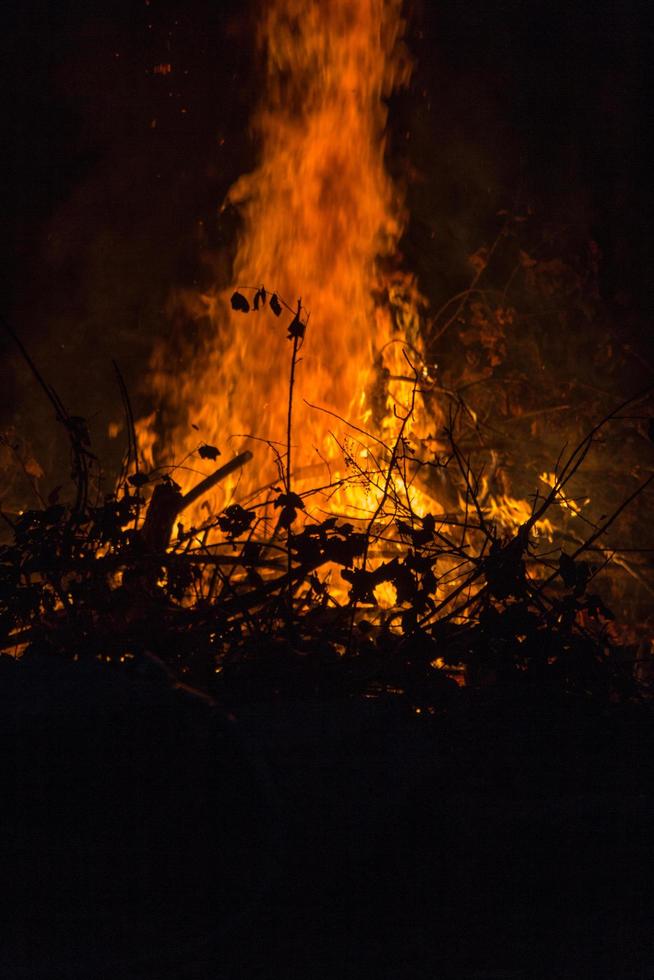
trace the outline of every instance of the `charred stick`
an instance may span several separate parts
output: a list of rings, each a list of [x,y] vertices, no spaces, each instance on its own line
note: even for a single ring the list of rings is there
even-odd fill
[[[142,540],[150,552],[164,552],[168,546],[176,517],[182,508],[184,498],[179,489],[170,483],[161,483],[156,485],[150,499],[141,533]]]
[[[150,552],[158,553],[165,552],[168,547],[175,521],[181,512],[209,491],[220,481],[253,458],[251,452],[245,451],[235,457],[203,480],[184,496],[177,486],[171,483],[161,483],[156,486],[149,503],[141,533],[142,540]]]
[[[180,505],[175,516],[176,516],[191,505],[198,499],[206,494],[216,485],[232,473],[246,464],[253,458],[253,455],[248,449],[236,456],[213,473],[209,475],[181,498]]]

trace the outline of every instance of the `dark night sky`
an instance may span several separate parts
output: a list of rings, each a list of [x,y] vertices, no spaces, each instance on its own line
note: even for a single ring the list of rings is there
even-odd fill
[[[161,312],[169,286],[201,278],[199,248],[227,243],[234,229],[217,223],[216,210],[230,183],[255,160],[246,125],[260,83],[251,39],[255,4],[201,0],[139,0],[104,5],[23,0],[1,14],[11,103],[8,119],[10,174],[6,209],[14,243],[6,264],[11,286],[6,312],[72,410],[87,414],[105,430],[107,399],[115,400],[109,360],[117,356],[133,389],[154,337],[167,331]],[[392,98],[391,167],[410,165],[423,176],[407,191],[412,217],[403,252],[436,303],[450,295],[464,257],[482,244],[489,220],[499,208],[530,203],[541,213],[570,225],[572,233],[597,239],[604,253],[603,285],[608,303],[627,303],[642,341],[651,300],[651,190],[648,149],[651,37],[647,3],[631,0],[572,3],[561,0],[470,0],[466,2],[415,0],[408,38],[416,63],[411,90]],[[35,409],[25,394],[26,378],[12,356],[0,368],[0,423],[18,414],[18,424],[33,421]],[[154,65],[171,62],[171,75],[154,74]]]

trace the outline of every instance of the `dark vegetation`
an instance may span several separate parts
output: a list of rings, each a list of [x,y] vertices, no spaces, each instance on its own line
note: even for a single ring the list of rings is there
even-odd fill
[[[68,415],[54,391],[39,377],[70,439],[74,501],[60,504],[59,491],[7,522],[13,539],[0,550],[2,648],[42,652],[75,660],[96,658],[112,664],[154,655],[178,678],[211,693],[251,684],[270,695],[289,685],[317,693],[333,684],[358,695],[395,688],[417,707],[437,708],[453,688],[452,673],[503,686],[536,686],[613,699],[638,697],[633,650],[625,650],[610,627],[614,617],[592,585],[598,569],[585,559],[587,552],[652,480],[650,475],[571,552],[544,550],[531,533],[564,494],[601,428],[630,404],[626,402],[598,424],[560,464],[554,487],[535,500],[530,517],[511,534],[499,531],[478,498],[480,482],[456,443],[454,412],[444,433],[449,447],[438,459],[420,460],[404,433],[404,417],[394,446],[384,447],[384,470],[356,474],[381,491],[378,505],[360,529],[335,517],[299,523],[312,493],[294,493],[291,468],[280,459],[280,486],[271,487],[262,503],[244,507],[234,502],[200,528],[183,525],[183,510],[251,457],[247,451],[224,465],[184,496],[170,472],[154,476],[139,471],[132,423],[129,464],[115,491],[100,501],[92,497],[94,457],[84,419]],[[407,492],[409,468],[454,471],[465,504],[461,514],[416,517]],[[390,582],[397,596],[393,609],[380,613],[373,590]],[[330,568],[335,567],[349,587],[349,599],[341,602],[330,593]],[[295,318],[290,329],[294,364],[301,335]],[[203,443],[197,451],[202,458],[216,458],[219,450]]]
[[[23,354],[69,439],[73,493],[42,491],[18,444],[11,446],[38,496],[39,506],[3,516],[7,531],[0,552],[0,635],[6,778],[17,787],[15,812],[5,812],[4,842],[16,925],[1,965],[8,975],[31,978],[328,976],[459,977],[649,977],[654,968],[651,821],[654,744],[646,641],[614,620],[600,575],[610,556],[597,548],[652,483],[646,466],[612,510],[573,534],[561,516],[577,499],[570,488],[617,421],[644,417],[649,390],[606,410],[558,460],[554,483],[532,496],[531,514],[513,528],[490,517],[482,440],[471,441],[486,420],[465,386],[426,379],[423,363],[407,348],[408,405],[398,412],[398,435],[391,446],[372,439],[376,469],[363,471],[351,452],[349,479],[376,490],[374,509],[360,522],[321,516],[313,504],[338,487],[297,493],[292,464],[294,374],[302,344],[311,338],[304,309],[289,310],[290,375],[286,450],[277,455],[279,478],[255,499],[231,504],[196,528],[184,522],[186,509],[236,468],[252,464],[249,452],[226,462],[184,496],[171,468],[145,473],[139,463],[130,398],[117,368],[130,440],[116,490],[103,495],[85,421],[70,414],[24,349]],[[490,378],[503,362],[500,305],[476,282],[433,327],[467,334],[467,368]],[[413,444],[408,427],[415,400],[441,394],[446,404],[430,450]],[[245,315],[285,316],[279,297],[240,289],[231,304]],[[407,489],[416,482],[453,503],[446,514],[415,515]],[[379,609],[374,590],[390,584],[397,600]],[[218,464],[219,448],[200,442],[197,455]],[[640,581],[641,569],[624,561],[630,579]],[[553,539],[539,529],[551,516]],[[477,255],[480,275],[491,259]]]
[[[42,492],[38,465],[9,433],[1,446],[39,506],[2,515],[6,530],[0,552],[0,648],[123,664],[153,656],[177,678],[206,692],[252,697],[292,688],[318,694],[335,684],[343,693],[367,695],[394,690],[416,708],[436,710],[452,693],[457,682],[556,690],[616,701],[645,695],[650,616],[635,605],[631,623],[625,623],[624,580],[651,600],[646,540],[651,494],[651,384],[629,398],[610,400],[633,353],[620,350],[598,313],[595,278],[599,257],[592,243],[575,263],[551,257],[560,242],[546,236],[527,253],[520,218],[505,214],[496,242],[472,255],[473,281],[426,324],[427,353],[408,342],[404,352],[405,404],[396,404],[397,434],[391,445],[341,418],[346,477],[313,490],[296,492],[292,447],[303,431],[294,429],[294,378],[308,320],[305,309],[287,307],[290,372],[285,452],[272,444],[279,481],[191,527],[185,514],[233,471],[255,464],[248,450],[227,461],[183,496],[173,466],[143,471],[129,394],[117,365],[115,371],[124,406],[128,443],[123,469],[111,493],[102,492],[102,475],[84,418],[70,415],[17,337],[13,337],[69,439],[73,498],[61,487]],[[283,317],[283,300],[261,288],[234,292],[231,307],[245,316]],[[349,485],[369,494],[370,512],[359,518],[325,517],[331,495]],[[419,398],[433,421],[433,433],[419,442],[410,423]],[[411,495],[417,488],[434,501],[434,513],[416,514]],[[219,448],[199,441],[196,457],[218,463]],[[586,379],[590,325],[603,362],[593,361]],[[382,367],[375,396],[383,405],[391,379]],[[380,610],[374,590],[391,585],[395,599]],[[565,334],[565,356],[550,348],[554,328]],[[434,365],[429,350],[440,347],[443,365]],[[370,446],[367,469],[356,450]],[[587,491],[598,513],[585,509]],[[550,466],[549,483],[537,473]],[[617,622],[611,597],[619,603]]]

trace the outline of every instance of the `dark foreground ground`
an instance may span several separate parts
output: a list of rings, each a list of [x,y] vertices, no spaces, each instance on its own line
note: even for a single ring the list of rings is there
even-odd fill
[[[463,693],[442,716],[417,716],[396,699],[385,701],[300,701],[232,706],[232,718],[189,694],[172,691],[162,677],[50,662],[2,661],[0,671],[3,787],[10,789],[0,809],[0,842],[5,904],[0,976],[20,980],[241,980],[296,977],[497,980],[584,978],[654,978],[654,717],[650,708],[592,706],[585,701]]]

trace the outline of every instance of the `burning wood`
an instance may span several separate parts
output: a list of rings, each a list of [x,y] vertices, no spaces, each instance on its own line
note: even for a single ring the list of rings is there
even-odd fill
[[[167,550],[175,522],[181,513],[209,492],[220,482],[239,469],[252,459],[252,452],[246,451],[237,456],[208,476],[184,495],[173,481],[158,483],[155,487],[147,509],[141,533],[142,538],[149,551],[156,553]]]

